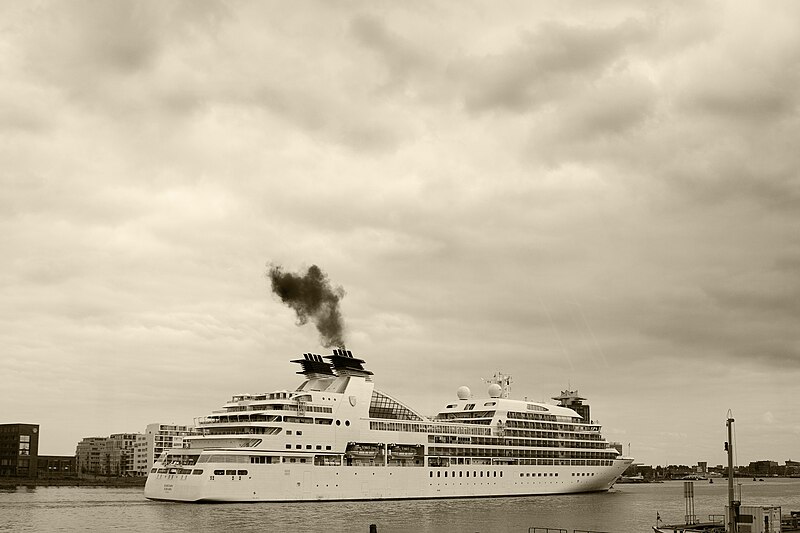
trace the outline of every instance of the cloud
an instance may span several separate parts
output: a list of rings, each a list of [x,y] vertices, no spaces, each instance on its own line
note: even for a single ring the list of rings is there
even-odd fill
[[[624,58],[624,50],[647,37],[646,26],[643,22],[630,19],[611,27],[572,25],[556,21],[540,23],[533,31],[522,33],[517,47],[500,54],[474,57],[461,65],[458,74],[463,78],[465,106],[468,110],[474,112],[490,111],[523,112],[532,110],[572,92],[588,81],[597,78],[607,69]]]
[[[262,271],[268,260],[295,267],[317,263],[347,290],[348,347],[365,356],[384,389],[438,409],[450,385],[475,382],[498,366],[514,371],[520,394],[548,398],[560,384],[586,388],[608,428],[642,442],[650,461],[678,453],[651,436],[661,431],[704,436],[706,419],[681,420],[691,400],[674,395],[675,383],[706,391],[711,412],[740,403],[745,389],[766,400],[748,416],[759,421],[765,405],[790,428],[798,425],[786,396],[798,374],[798,203],[797,36],[792,7],[748,8],[697,2],[645,8],[623,1],[606,4],[520,4],[497,10],[478,3],[340,7],[318,2],[277,10],[274,5],[176,1],[162,4],[127,2],[111,7],[90,2],[3,6],[0,67],[7,82],[0,90],[0,187],[0,252],[0,330],[15,388],[0,390],[0,401],[11,405],[27,384],[39,382],[109,421],[121,419],[103,398],[120,398],[126,419],[152,423],[170,403],[169,419],[186,422],[237,391],[287,387],[288,355],[310,349],[319,341],[271,298]],[[57,425],[52,396],[19,415]],[[659,429],[652,425],[651,411],[666,396],[676,403]],[[100,429],[88,418],[75,430],[91,435]],[[623,400],[620,390],[644,399],[639,406]],[[173,396],[157,403],[146,398],[154,391]],[[53,364],[69,370],[54,382]]]

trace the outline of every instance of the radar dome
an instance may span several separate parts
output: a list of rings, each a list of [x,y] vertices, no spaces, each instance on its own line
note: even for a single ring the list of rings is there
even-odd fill
[[[499,398],[501,395],[502,389],[500,385],[496,383],[492,383],[488,388],[488,393],[490,397],[495,398]]]
[[[457,389],[457,397],[461,400],[465,400],[469,398],[471,394],[471,393],[470,389],[466,386],[462,386]]]

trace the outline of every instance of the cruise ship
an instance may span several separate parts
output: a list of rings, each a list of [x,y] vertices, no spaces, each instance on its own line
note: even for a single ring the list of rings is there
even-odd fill
[[[167,450],[157,459],[147,478],[144,494],[148,499],[190,502],[271,502],[516,496],[606,491],[634,459],[624,457],[601,436],[600,426],[566,406],[576,395],[561,393],[559,405],[509,398],[510,378],[501,374],[489,383],[486,395],[474,396],[466,386],[457,389],[456,399],[433,417],[426,417],[374,386],[373,375],[350,351],[335,348],[331,355],[306,354],[293,362],[301,365],[302,382],[297,389],[234,396],[221,409],[195,421],[200,434],[183,438],[183,447]]]

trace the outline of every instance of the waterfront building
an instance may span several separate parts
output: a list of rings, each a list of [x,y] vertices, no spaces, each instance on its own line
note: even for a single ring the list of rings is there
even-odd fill
[[[132,433],[122,433],[109,435],[109,441],[106,445],[106,451],[109,459],[109,475],[124,476],[136,476],[135,449],[135,445],[137,437],[142,434]]]
[[[71,477],[77,475],[77,462],[75,456],[38,455],[37,478],[60,477]]]
[[[146,432],[147,466],[144,473],[149,472],[152,468],[154,463],[163,452],[171,448],[179,448],[183,446],[183,441],[184,437],[199,434],[195,427],[172,424],[152,423],[147,425]]]
[[[92,474],[99,475],[103,473],[103,459],[104,455],[106,438],[102,437],[85,437],[77,444],[76,451],[76,468],[79,475],[88,474]]]
[[[148,471],[148,458],[149,454],[147,446],[147,436],[144,434],[136,434],[136,440],[134,444],[134,471],[133,475],[138,476],[146,476]]]
[[[774,461],[765,460],[756,461],[750,462],[748,468],[751,475],[758,476],[770,476],[777,473],[778,462]]]
[[[0,476],[36,477],[37,469],[39,434],[39,424],[14,423],[12,424],[0,424]]]
[[[131,476],[142,475],[137,473],[135,444],[143,435],[135,433],[112,434],[108,437],[88,437],[83,439],[76,448],[77,470],[80,474],[89,474],[111,476]]]
[[[582,403],[587,399],[579,396],[578,391],[565,390],[567,391],[562,391],[560,395],[552,398],[554,400],[559,401],[558,405],[564,407],[571,409],[580,415],[584,422],[591,423],[590,412],[590,405]]]

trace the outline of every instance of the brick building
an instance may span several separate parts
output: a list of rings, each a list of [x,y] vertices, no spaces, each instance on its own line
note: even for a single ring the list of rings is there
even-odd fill
[[[0,476],[36,477],[37,473],[38,460],[39,424],[27,424],[17,423],[15,424],[0,424]]]

